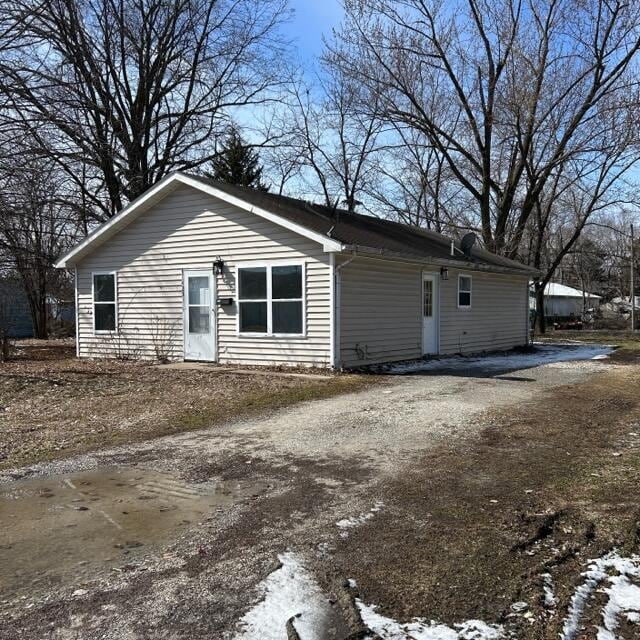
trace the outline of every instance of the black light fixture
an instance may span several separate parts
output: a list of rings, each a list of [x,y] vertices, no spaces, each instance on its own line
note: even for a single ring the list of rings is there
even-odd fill
[[[448,280],[448,268],[443,266],[442,268],[441,266],[440,272],[441,280],[445,280],[444,281]]]
[[[213,271],[215,275],[219,275],[223,273],[224,267],[224,260],[219,256],[217,256],[213,263]]]

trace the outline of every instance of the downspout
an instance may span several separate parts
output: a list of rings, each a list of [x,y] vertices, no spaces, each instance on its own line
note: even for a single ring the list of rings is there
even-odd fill
[[[352,262],[356,258],[357,254],[356,250],[354,249],[351,257],[344,262],[334,266],[334,287],[335,291],[334,300],[334,322],[333,359],[332,366],[336,369],[341,369],[340,348],[341,312],[341,273],[342,269]]]

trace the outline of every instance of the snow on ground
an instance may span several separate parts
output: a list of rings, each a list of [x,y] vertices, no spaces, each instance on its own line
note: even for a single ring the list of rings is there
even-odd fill
[[[551,574],[547,573],[540,575],[543,579],[544,605],[548,608],[555,608],[557,603],[557,599],[554,593],[553,582]]]
[[[505,354],[469,356],[452,356],[406,362],[391,365],[384,370],[392,374],[405,374],[453,369],[487,371],[502,371],[506,370],[515,371],[539,366],[578,360],[604,360],[613,351],[613,347],[605,345],[535,343],[535,350],[530,353],[511,353]]]
[[[286,624],[288,620],[294,617],[293,624],[301,640],[324,640],[328,630],[336,620],[336,615],[328,599],[315,579],[295,554],[288,552],[278,556],[282,566],[270,574],[259,586],[263,599],[240,619],[234,640],[287,640]],[[405,625],[376,613],[376,605],[367,606],[359,599],[355,600],[364,624],[383,640],[498,640],[503,638],[502,627],[490,625],[478,620],[471,620],[451,627],[417,618]],[[351,579],[346,582],[352,588],[356,588],[356,582]]]
[[[503,637],[502,627],[490,625],[478,620],[473,620],[458,624],[452,627],[434,622],[428,622],[420,618],[416,618],[411,622],[402,624],[390,618],[385,617],[377,613],[375,605],[365,605],[360,599],[356,599],[356,603],[363,621],[366,626],[383,640],[497,640]]]
[[[564,622],[561,640],[575,640],[578,636],[585,609],[589,606],[591,597],[599,586],[599,592],[607,596],[607,602],[602,611],[602,626],[598,626],[598,640],[616,640],[616,631],[623,619],[635,624],[640,623],[640,556],[621,557],[614,551],[600,558],[590,561],[587,571],[583,573],[584,581],[576,590],[572,598],[568,614]]]
[[[235,640],[287,640],[286,623],[291,617],[299,615],[294,622],[295,628],[302,640],[323,640],[328,623],[332,616],[331,606],[315,579],[294,554],[288,552],[278,556],[282,566],[268,576],[258,587],[264,592],[264,599],[242,617],[239,623],[240,631],[235,635]]]
[[[287,640],[287,620],[294,618],[293,624],[301,640],[322,640],[337,617],[331,604],[313,576],[293,552],[279,555],[282,566],[268,576],[259,586],[263,596],[262,600],[243,616],[238,624],[239,630],[234,640]],[[584,581],[576,590],[571,600],[568,614],[564,621],[561,640],[577,640],[584,623],[585,611],[593,605],[596,592],[607,597],[601,612],[601,624],[597,626],[597,640],[617,640],[616,632],[623,621],[633,624],[640,624],[640,556],[622,557],[612,551],[601,558],[589,561],[588,569],[582,574]],[[377,613],[377,605],[367,605],[357,597],[355,601],[364,624],[383,640],[500,640],[506,636],[501,625],[491,625],[479,620],[471,620],[450,626],[421,618],[416,618],[405,624]],[[546,606],[554,607],[556,603],[550,575],[543,574]],[[355,581],[349,580],[348,585],[355,589]]]
[[[384,507],[384,503],[379,501],[374,504],[374,506],[369,511],[356,516],[341,520],[336,522],[336,526],[342,530],[340,534],[344,539],[348,536],[348,529],[356,527],[361,525],[371,518]]]

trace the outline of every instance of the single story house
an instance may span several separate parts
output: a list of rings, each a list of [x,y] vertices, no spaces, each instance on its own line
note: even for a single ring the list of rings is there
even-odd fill
[[[365,215],[350,213],[275,194],[230,185],[182,172],[167,176],[81,242],[57,263],[58,268],[75,269],[78,355],[92,357],[117,356],[255,364],[275,364],[350,367],[415,358],[428,354],[472,353],[514,347],[528,342],[528,290],[531,270],[521,264],[476,248],[463,252],[458,244],[440,234]]]
[[[587,309],[598,309],[600,302],[600,296],[586,292],[558,283],[548,283],[545,288],[544,294],[545,308],[545,316],[548,318],[580,318],[585,310],[585,304]]]

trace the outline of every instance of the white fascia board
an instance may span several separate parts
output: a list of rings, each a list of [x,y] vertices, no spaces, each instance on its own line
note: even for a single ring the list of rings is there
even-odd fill
[[[135,213],[140,211],[153,197],[162,198],[164,190],[172,190],[179,184],[190,186],[216,198],[277,224],[322,245],[325,252],[336,251],[342,251],[343,244],[327,236],[290,221],[278,215],[249,203],[237,197],[230,195],[223,191],[180,173],[175,173],[167,176],[131,203],[115,216],[101,226],[62,258],[55,264],[55,268],[65,268],[75,263],[74,258],[83,257],[91,247],[107,234],[125,224],[126,219],[133,218]]]

